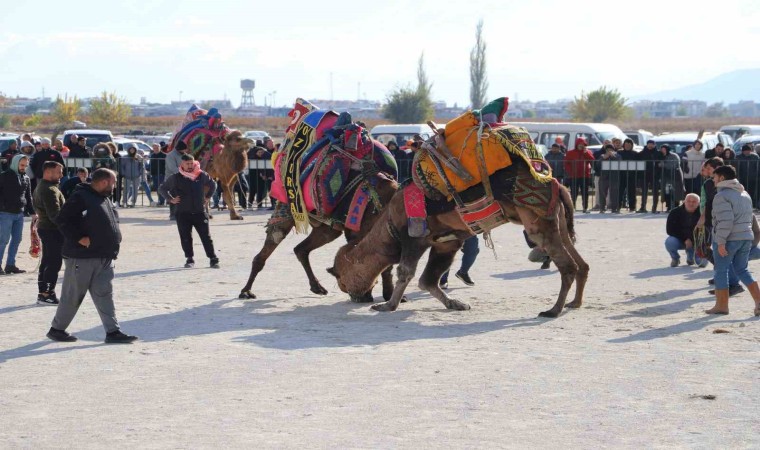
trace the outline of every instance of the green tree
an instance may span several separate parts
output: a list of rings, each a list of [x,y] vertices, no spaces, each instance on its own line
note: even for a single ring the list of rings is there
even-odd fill
[[[131,109],[127,103],[125,98],[117,96],[114,92],[108,93],[104,91],[99,98],[90,102],[89,117],[91,122],[96,125],[102,125],[107,126],[124,124],[132,114]]]
[[[386,103],[383,109],[383,116],[395,123],[422,123],[433,118],[433,109],[431,97],[432,85],[427,76],[424,66],[424,52],[420,57],[418,62],[417,79],[417,86],[414,90],[410,86],[398,87],[386,97]]]
[[[32,114],[32,115],[23,121],[23,126],[26,127],[38,127],[41,122],[41,116],[37,114]]]
[[[570,113],[574,120],[589,122],[603,122],[609,120],[615,120],[624,118],[630,115],[630,109],[625,105],[626,99],[615,89],[608,89],[603,86],[598,89],[588,93],[582,92],[580,98],[576,98],[569,106]]]
[[[64,98],[58,97],[54,103],[51,114],[55,123],[59,126],[70,126],[72,122],[76,120],[81,110],[81,101],[75,96],[69,100],[67,94]]]
[[[470,57],[470,100],[472,109],[481,109],[487,100],[486,94],[489,86],[486,71],[486,44],[482,38],[482,33],[483,21],[479,20],[476,30],[476,46],[471,50]]]
[[[0,113],[0,128],[7,128],[11,126],[11,116],[7,114],[2,113],[1,115]]]

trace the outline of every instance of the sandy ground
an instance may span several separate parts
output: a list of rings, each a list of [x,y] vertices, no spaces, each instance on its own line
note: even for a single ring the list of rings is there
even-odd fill
[[[276,252],[254,286],[258,300],[236,299],[247,277],[251,258],[263,242],[266,214],[248,212],[243,223],[218,215],[211,228],[222,262],[222,270],[207,269],[205,258],[197,258],[199,268],[185,270],[176,230],[166,219],[166,209],[122,210],[123,243],[115,283],[118,315],[124,330],[142,339],[129,346],[103,345],[104,333],[89,296],[69,330],[81,339],[75,344],[54,343],[44,338],[55,308],[35,306],[35,274],[0,277],[0,448],[178,448],[390,448],[617,447],[759,448],[760,440],[760,327],[748,292],[732,300],[730,316],[710,317],[701,312],[713,303],[706,291],[711,271],[683,266],[672,270],[663,247],[665,216],[578,215],[579,250],[592,267],[584,307],[553,320],[535,318],[538,312],[552,306],[561,281],[555,268],[544,272],[528,260],[520,227],[508,225],[495,231],[498,259],[483,248],[472,274],[477,286],[468,288],[452,277],[451,294],[472,304],[472,311],[448,312],[437,301],[410,288],[411,300],[394,313],[374,313],[365,305],[351,304],[324,269],[329,267],[338,242],[313,253],[313,265],[330,295],[314,296],[291,250],[302,238],[291,234]],[[31,270],[35,263],[24,253],[18,258],[21,266]]]

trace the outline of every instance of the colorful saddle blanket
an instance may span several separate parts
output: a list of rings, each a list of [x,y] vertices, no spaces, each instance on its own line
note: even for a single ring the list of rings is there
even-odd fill
[[[551,170],[525,129],[501,122],[508,106],[508,98],[500,98],[488,104],[480,111],[469,111],[446,124],[445,131],[445,145],[451,153],[472,176],[471,180],[464,180],[456,175],[451,169],[441,164],[445,175],[455,192],[460,192],[482,183],[480,162],[477,152],[478,136],[482,120],[483,126],[480,142],[485,163],[485,171],[488,176],[513,164],[513,159],[518,158],[524,161],[530,169],[531,174],[540,182],[547,183],[551,181]],[[452,198],[445,181],[440,175],[433,160],[434,156],[424,149],[415,155],[412,170],[413,179],[430,198],[443,196]]]
[[[189,109],[182,123],[174,135],[170,144],[170,151],[181,141],[185,143],[190,153],[201,163],[201,167],[205,170],[212,157],[220,152],[222,148],[221,142],[230,130],[224,123],[221,115],[216,108],[212,108],[207,111],[193,104]]]
[[[320,110],[300,98],[291,114],[295,123],[290,127],[291,137],[286,139],[285,149],[274,157],[275,175],[271,193],[275,199],[289,204],[291,214],[296,222],[296,232],[306,232],[309,226],[308,213],[322,217],[335,219],[348,227],[358,227],[373,190],[367,183],[374,174],[382,171],[397,178],[398,169],[392,154],[380,143],[371,139],[364,128],[352,123],[350,114],[342,113],[339,117],[336,112]],[[351,206],[344,209],[335,218],[339,204],[350,197]]]

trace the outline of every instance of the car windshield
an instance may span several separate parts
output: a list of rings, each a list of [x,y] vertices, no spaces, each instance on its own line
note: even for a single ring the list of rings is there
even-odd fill
[[[755,144],[760,144],[760,136],[756,136],[750,139],[741,139],[733,144],[732,149],[736,154],[741,154],[741,147],[746,144],[748,144],[754,148]]]

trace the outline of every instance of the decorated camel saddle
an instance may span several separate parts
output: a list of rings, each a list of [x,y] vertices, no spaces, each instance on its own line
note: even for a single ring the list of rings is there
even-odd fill
[[[169,146],[169,150],[174,149],[179,142],[184,142],[190,152],[201,164],[201,168],[205,171],[212,158],[220,152],[223,147],[222,142],[230,130],[224,123],[221,115],[215,107],[205,111],[194,103],[188,110],[182,123],[175,133]]]
[[[272,159],[275,170],[275,178],[272,185],[271,196],[290,207],[280,212],[294,217],[296,232],[308,232],[310,218],[335,226],[341,226],[358,232],[366,207],[371,204],[380,209],[379,199],[374,188],[378,178],[387,176],[396,178],[398,171],[395,159],[385,146],[370,138],[366,128],[352,122],[350,114],[318,109],[315,105],[299,97],[289,115],[292,119],[287,131],[281,151],[274,154]]]
[[[405,199],[411,236],[424,236],[426,232],[426,214],[456,209],[473,233],[483,233],[507,221],[505,216],[495,199],[495,195],[506,195],[519,205],[531,208],[542,216],[549,216],[553,213],[559,194],[558,182],[552,177],[551,169],[525,129],[503,122],[508,106],[508,98],[495,99],[480,110],[469,111],[447,123],[444,130],[436,130],[435,135],[423,144],[421,150],[416,153],[412,167],[413,184],[405,189]]]

